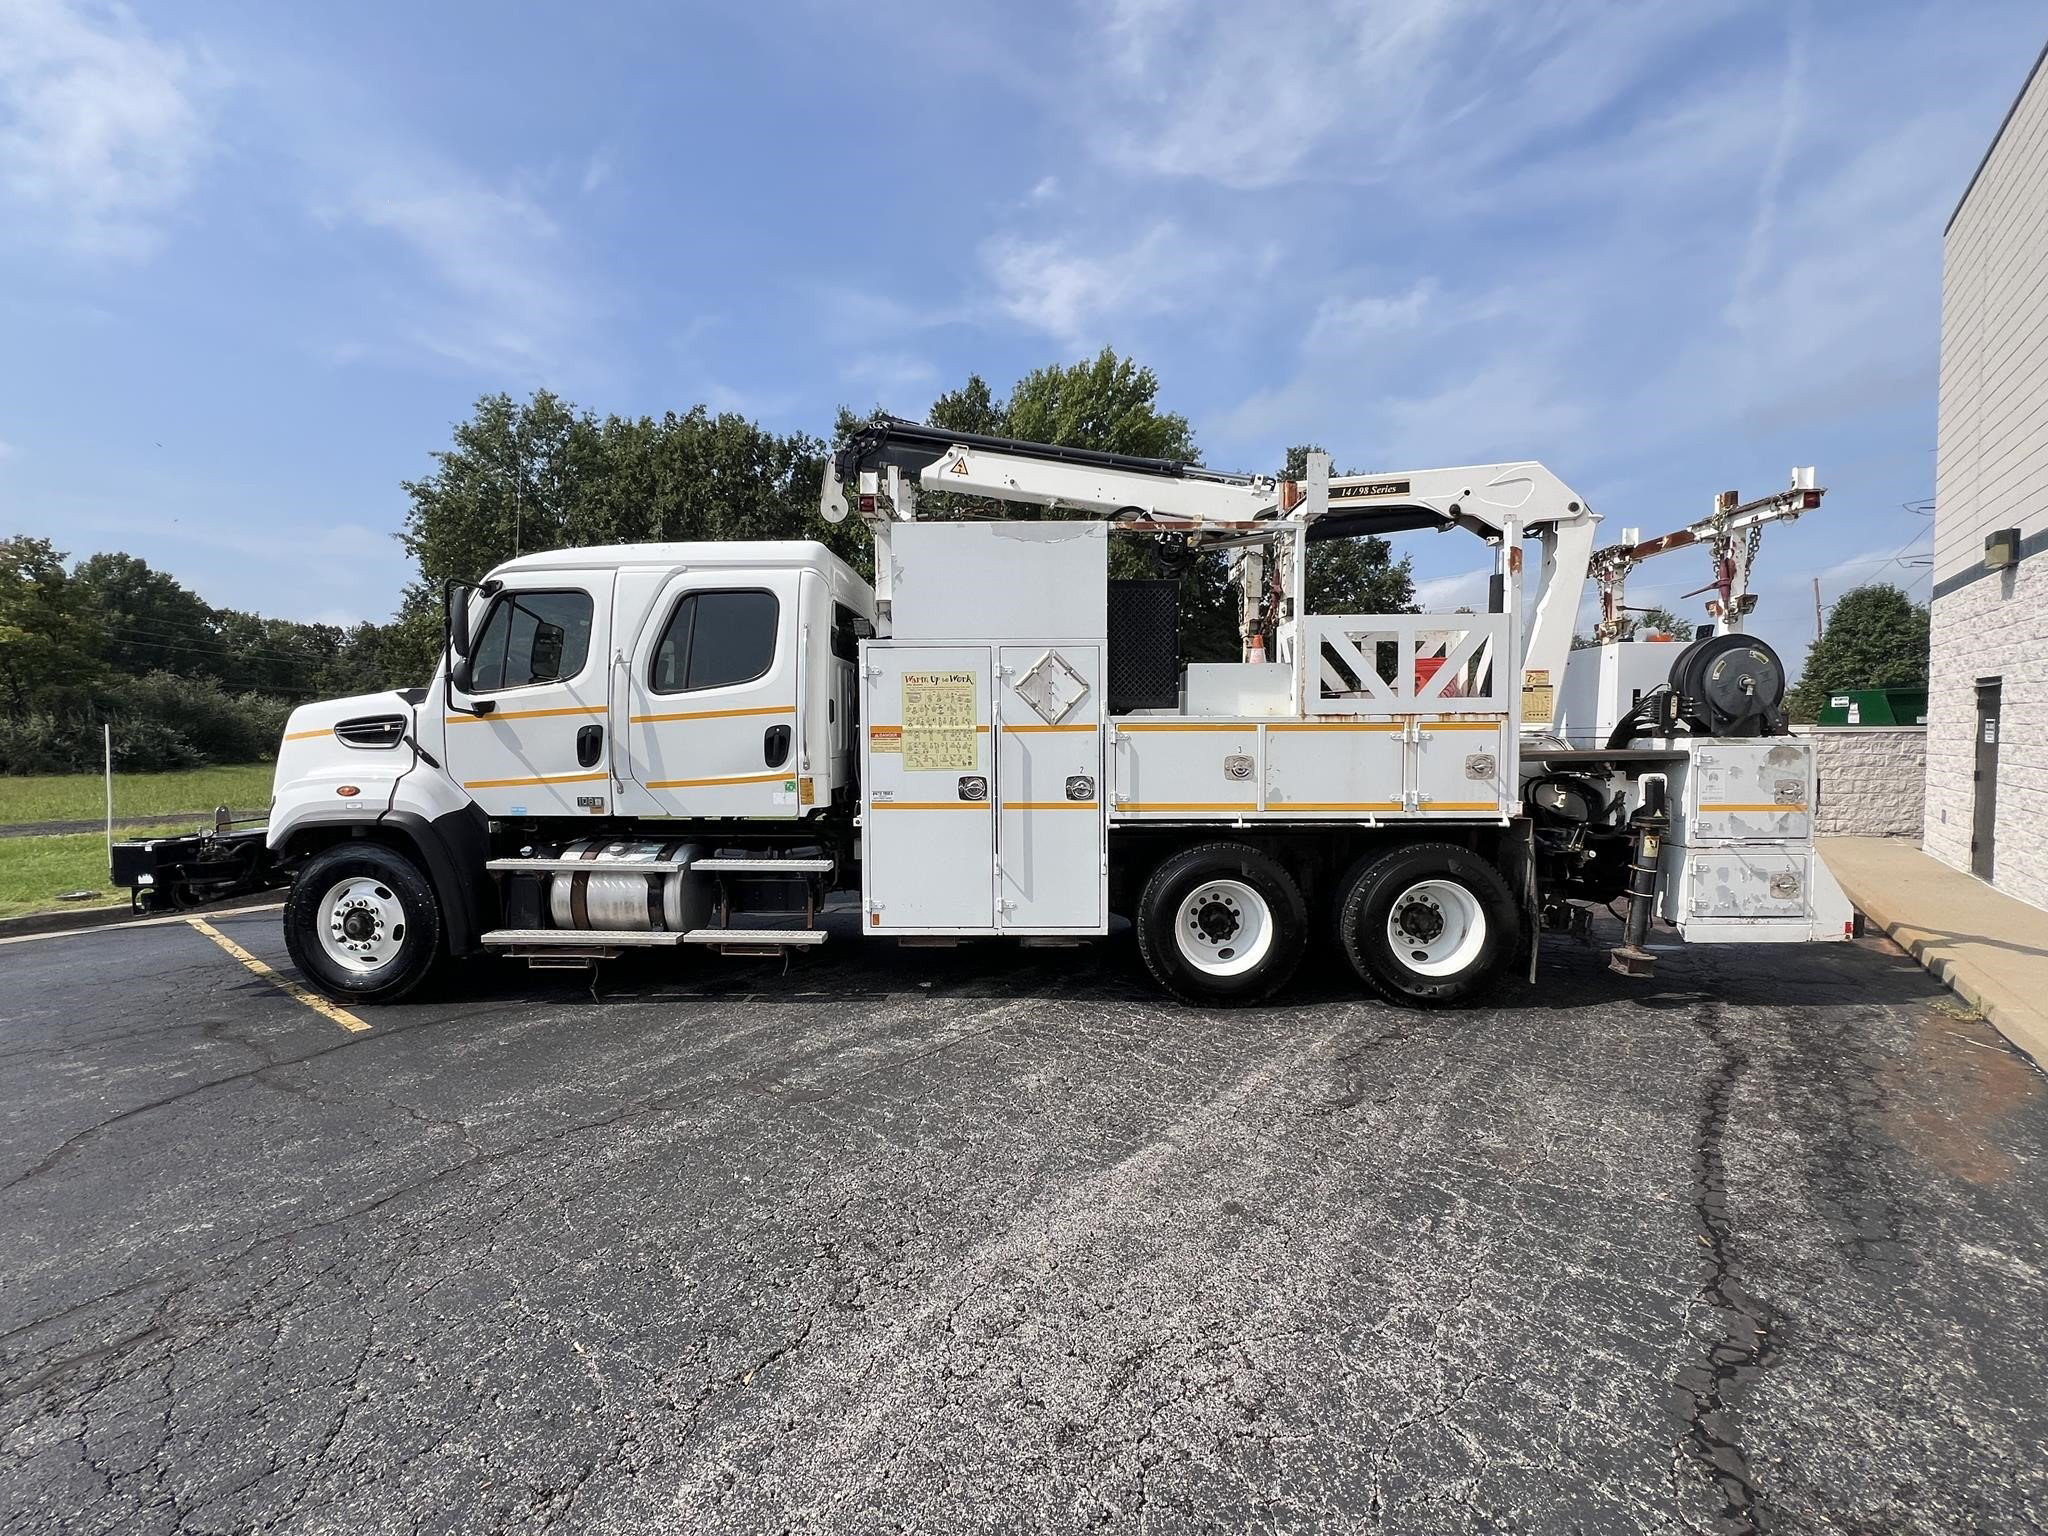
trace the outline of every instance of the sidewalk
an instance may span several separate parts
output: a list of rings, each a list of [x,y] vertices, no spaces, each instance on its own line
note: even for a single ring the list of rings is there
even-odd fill
[[[2048,1067],[2048,913],[2016,900],[1924,854],[1916,843],[1905,839],[1843,837],[1819,839],[1819,851],[1849,898],[1867,918],[1986,1017],[2009,1040],[2040,1064]]]

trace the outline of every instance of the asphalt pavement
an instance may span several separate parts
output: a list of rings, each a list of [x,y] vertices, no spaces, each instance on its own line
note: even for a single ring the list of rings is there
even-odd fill
[[[1150,990],[1127,938],[1084,950],[895,951],[848,934],[794,963],[644,957],[590,978],[479,962],[350,1033],[182,923],[0,946],[0,1529],[7,1532],[484,1531],[2022,1531],[2048,1524],[2048,1098],[2041,1073],[1886,944],[1670,952],[1648,984],[1608,975],[1600,949],[1550,944],[1538,986],[1469,1013],[1402,1013],[1350,995],[1327,970],[1252,1012],[1180,1009]],[[221,933],[289,976],[275,912],[216,916]]]

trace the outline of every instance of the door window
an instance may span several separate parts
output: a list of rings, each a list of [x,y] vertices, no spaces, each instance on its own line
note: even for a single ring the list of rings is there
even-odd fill
[[[588,655],[595,605],[587,591],[566,590],[503,592],[493,602],[472,653],[470,692],[481,694],[560,681],[580,675]]]
[[[695,591],[682,596],[661,636],[652,661],[650,687],[653,692],[668,694],[747,683],[765,675],[774,663],[780,604],[773,594],[763,590]]]

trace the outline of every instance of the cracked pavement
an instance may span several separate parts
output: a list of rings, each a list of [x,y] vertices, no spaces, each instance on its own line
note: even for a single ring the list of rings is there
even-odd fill
[[[175,924],[0,948],[0,1532],[884,1530],[2021,1531],[2048,1525],[2048,1098],[2041,1073],[1883,944],[1672,951],[1648,984],[1607,975],[1602,949],[1549,942],[1539,983],[1484,1011],[1405,1014],[1350,995],[1326,962],[1273,1008],[1218,1013],[1172,1006],[1143,982],[1128,937],[1083,950],[895,951],[839,932],[794,967],[689,956],[607,966],[594,999],[587,978],[478,962],[348,1036]],[[274,913],[216,917],[236,941],[288,972]]]

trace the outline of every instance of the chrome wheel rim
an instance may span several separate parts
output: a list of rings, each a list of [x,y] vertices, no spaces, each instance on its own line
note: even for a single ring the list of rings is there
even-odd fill
[[[371,876],[351,875],[334,883],[317,903],[319,940],[324,954],[337,965],[351,972],[368,973],[391,963],[401,952],[408,922],[403,904],[389,885]]]
[[[1195,970],[1207,976],[1222,977],[1240,975],[1256,967],[1271,949],[1276,928],[1269,904],[1253,887],[1236,879],[1220,879],[1203,882],[1192,889],[1180,904],[1175,917],[1175,939],[1180,954]]]
[[[1450,879],[1428,879],[1412,884],[1395,898],[1386,921],[1386,940],[1392,954],[1407,969],[1421,976],[1440,978],[1459,973],[1477,960],[1488,936],[1485,912],[1472,890]]]

